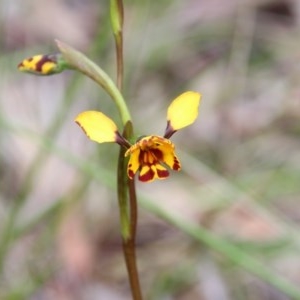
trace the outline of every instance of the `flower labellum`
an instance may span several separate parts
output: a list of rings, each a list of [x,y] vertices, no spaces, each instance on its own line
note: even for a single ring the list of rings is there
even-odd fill
[[[163,179],[169,176],[169,173],[165,166],[165,165],[169,166],[173,170],[179,171],[181,167],[178,159],[174,152],[175,148],[171,141],[162,137],[156,136],[148,136],[140,139],[132,146],[126,151],[125,156],[130,155],[127,172],[130,179],[133,179],[137,171],[139,171],[139,180],[145,182],[150,182],[156,179]]]

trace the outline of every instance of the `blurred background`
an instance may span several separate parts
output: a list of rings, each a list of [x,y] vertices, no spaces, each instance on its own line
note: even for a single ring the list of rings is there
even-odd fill
[[[137,250],[142,289],[146,299],[186,300],[269,299],[275,300],[300,299],[300,256],[300,208],[300,121],[300,3],[296,0],[202,0],[170,1],[131,0],[125,1],[125,83],[124,94],[132,113],[137,134],[163,134],[166,124],[166,110],[172,99],[186,90],[200,91],[203,95],[199,118],[193,125],[179,132],[172,138],[182,165],[182,172],[173,172],[167,180],[145,184],[137,183],[139,202],[139,216]],[[57,52],[54,39],[66,42],[90,57],[115,79],[115,53],[109,17],[109,1],[81,0],[0,0],[0,235],[0,299],[60,300],[131,299],[121,245],[115,176],[118,146],[114,144],[96,144],[87,139],[74,122],[76,115],[86,109],[103,111],[121,125],[117,111],[109,97],[93,82],[82,75],[69,71],[51,77],[39,77],[17,72],[17,64],[25,58],[35,54]],[[188,230],[189,224],[196,230]]]

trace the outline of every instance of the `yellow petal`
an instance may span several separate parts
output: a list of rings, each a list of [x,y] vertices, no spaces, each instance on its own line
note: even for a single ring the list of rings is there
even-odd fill
[[[133,179],[135,174],[138,170],[140,166],[139,158],[140,150],[141,149],[137,148],[135,150],[131,152],[131,155],[128,163],[127,172],[129,178],[132,179]],[[125,154],[126,157],[130,152],[129,153],[127,149],[127,151]]]
[[[172,169],[176,171],[180,171],[181,167],[179,160],[174,151],[174,145],[173,147],[170,145],[164,145],[161,149],[163,156],[163,157],[162,161]]]
[[[168,126],[170,126],[173,131],[186,127],[194,122],[198,115],[198,109],[200,102],[201,95],[198,92],[189,91],[184,93],[179,96],[172,102],[168,108],[167,115]]]
[[[86,111],[81,113],[77,116],[75,120],[78,125],[82,128],[85,133],[90,139],[99,143],[108,142],[117,142],[120,135],[119,136],[118,130],[116,124],[112,120],[102,113],[97,111]]]

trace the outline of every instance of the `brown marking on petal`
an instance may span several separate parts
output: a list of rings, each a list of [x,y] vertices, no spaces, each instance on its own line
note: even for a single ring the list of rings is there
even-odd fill
[[[79,125],[79,126],[88,137],[89,137],[89,136],[83,126],[81,126],[81,124],[77,121],[74,122],[78,125]]]
[[[141,165],[147,164],[152,165],[158,163],[162,158],[163,156],[160,150],[152,149],[148,149],[150,150],[140,150],[139,159],[140,166]]]
[[[43,72],[42,68],[45,63],[50,62],[54,64],[55,66],[57,62],[52,59],[51,59],[49,55],[43,55],[41,59],[36,63],[36,68],[35,68],[37,72]]]
[[[162,161],[163,159],[163,154],[161,150],[157,149],[152,149],[150,150],[153,155],[155,156],[158,161]]]
[[[128,170],[127,173],[129,178],[132,179],[134,178],[135,174],[130,168],[131,166],[132,165],[128,166]]]
[[[161,170],[157,169],[157,174],[159,178],[165,178],[169,176],[169,174],[168,170]]]
[[[181,167],[180,163],[177,157],[175,155],[174,157],[174,163],[172,169],[176,171],[178,171],[182,168]]]
[[[144,159],[144,151],[140,150],[139,157],[138,155],[138,160],[140,165],[143,163]]]
[[[145,161],[145,151],[141,150],[140,149],[139,158],[138,156],[139,164],[140,165],[144,165],[142,164],[147,163],[147,161]]]
[[[143,175],[139,175],[139,177],[138,177],[140,181],[145,182],[152,181],[155,175],[154,171],[150,168],[150,167],[149,165],[149,170],[144,174]]]
[[[23,62],[22,62],[18,64],[18,68],[24,67],[24,66]]]

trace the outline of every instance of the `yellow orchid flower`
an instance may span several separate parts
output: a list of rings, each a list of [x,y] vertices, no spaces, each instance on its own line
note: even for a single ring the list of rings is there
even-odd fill
[[[144,137],[139,140],[132,146],[126,151],[125,156],[131,155],[128,164],[127,173],[130,179],[133,179],[137,171],[139,171],[139,180],[145,182],[149,182],[155,179],[163,179],[169,176],[169,172],[164,165],[168,166],[172,169],[178,171],[181,169],[180,163],[175,153],[175,148],[173,143],[168,139],[158,136],[153,135]]]
[[[182,168],[175,152],[175,146],[169,139],[176,131],[193,123],[198,115],[198,108],[200,103],[201,95],[196,92],[189,91],[182,94],[172,101],[167,112],[167,125],[164,136],[151,135],[139,138],[132,146],[119,132],[115,123],[108,117],[102,113],[97,111],[86,111],[79,114],[75,120],[90,139],[99,143],[108,142],[115,142],[127,149],[125,156],[130,156],[128,164],[127,173],[129,178],[133,179],[136,173],[139,173],[138,179],[143,182],[150,182],[156,179],[163,179],[170,176],[166,166],[173,170],[178,171]]]

